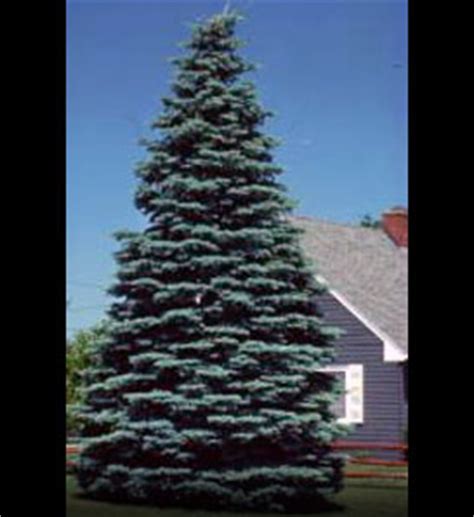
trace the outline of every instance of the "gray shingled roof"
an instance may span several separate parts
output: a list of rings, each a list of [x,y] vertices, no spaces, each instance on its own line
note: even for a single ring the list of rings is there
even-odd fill
[[[366,318],[386,334],[404,351],[408,350],[407,324],[408,316],[408,249],[397,247],[382,230],[350,225],[338,224],[317,219],[302,217],[292,217],[291,220],[294,225],[304,230],[302,237],[302,244],[307,256],[315,262],[316,272],[326,280],[329,286],[342,295]]]

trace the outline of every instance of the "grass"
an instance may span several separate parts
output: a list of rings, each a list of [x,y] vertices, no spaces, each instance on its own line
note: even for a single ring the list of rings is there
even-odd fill
[[[342,511],[318,514],[321,517],[325,516],[332,517],[407,517],[407,481],[395,480],[347,479],[345,489],[332,499],[345,507]],[[173,509],[160,509],[147,507],[129,506],[90,501],[80,497],[80,493],[72,476],[67,477],[67,517],[223,517],[262,517],[262,514],[215,512]],[[263,517],[281,517],[281,515],[265,514]],[[351,466],[351,470],[355,470],[355,466]],[[380,471],[387,471],[380,467]],[[376,469],[371,467],[371,471]]]

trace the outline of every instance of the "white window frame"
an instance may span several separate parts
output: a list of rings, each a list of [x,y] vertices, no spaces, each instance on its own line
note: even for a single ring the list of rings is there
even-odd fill
[[[362,364],[335,364],[321,369],[320,371],[327,372],[336,372],[345,374],[345,416],[337,418],[339,423],[348,424],[360,424],[364,423],[364,368]]]

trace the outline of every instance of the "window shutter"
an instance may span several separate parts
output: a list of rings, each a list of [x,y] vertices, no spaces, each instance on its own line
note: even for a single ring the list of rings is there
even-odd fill
[[[351,423],[363,423],[364,419],[363,406],[363,365],[357,364],[352,365],[348,365],[346,372],[346,386],[347,390],[346,395],[346,419]]]

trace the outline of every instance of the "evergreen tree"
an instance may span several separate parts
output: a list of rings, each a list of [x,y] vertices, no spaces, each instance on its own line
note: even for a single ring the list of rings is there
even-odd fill
[[[79,425],[74,409],[82,403],[83,395],[82,389],[84,384],[83,379],[84,373],[89,366],[93,364],[94,356],[94,349],[96,342],[100,340],[101,336],[106,335],[106,322],[104,321],[88,329],[79,331],[74,334],[71,339],[67,339],[66,344],[66,428],[68,436],[75,435]]]
[[[378,220],[370,215],[371,214],[365,214],[362,218],[359,223],[361,227],[377,229],[378,228],[380,228],[381,224],[380,220]]]
[[[286,219],[292,205],[277,178],[282,171],[272,160],[271,150],[278,143],[260,130],[269,113],[258,103],[254,85],[240,76],[254,68],[238,55],[239,41],[233,36],[238,14],[226,11],[194,27],[186,55],[174,60],[178,72],[172,87],[174,95],[163,99],[164,111],[152,126],[160,134],[144,142],[149,158],[138,166],[139,185],[135,203],[150,221],[143,233],[120,232],[117,281],[110,291],[117,298],[108,311],[113,323],[100,348],[100,362],[89,371],[83,412],[85,445],[78,467],[78,481],[89,497],[161,505],[283,511],[313,511],[327,504],[325,495],[341,488],[342,460],[329,447],[340,432],[330,408],[338,394],[334,378],[318,370],[333,360],[333,337],[338,331],[323,325],[315,300],[323,288],[314,279],[314,272],[302,255],[297,232]]]

